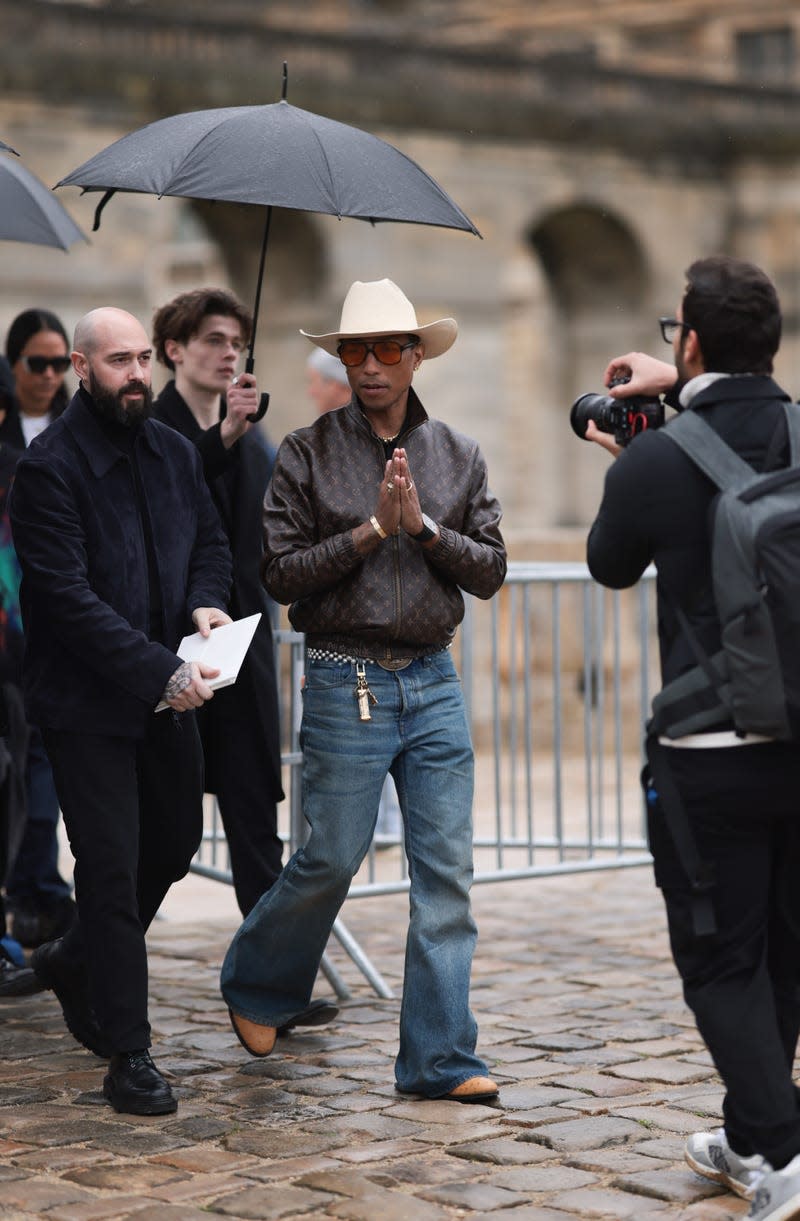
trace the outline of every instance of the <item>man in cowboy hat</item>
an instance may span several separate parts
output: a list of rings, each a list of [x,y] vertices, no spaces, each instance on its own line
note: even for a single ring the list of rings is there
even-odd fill
[[[413,306],[396,285],[387,279],[350,286],[337,332],[305,337],[339,358],[348,370],[352,399],[283,440],[265,501],[265,586],[274,598],[290,605],[290,623],[307,636],[303,721],[303,809],[311,834],[235,935],[223,965],[222,989],[238,1039],[252,1055],[269,1055],[278,1029],[305,1007],[334,921],[372,838],[383,781],[390,771],[400,796],[411,882],[410,910],[396,1083],[399,1090],[463,1102],[493,1100],[499,1091],[476,1051],[477,1027],[469,1008],[469,979],[476,932],[471,914],[473,755],[461,692],[449,648],[465,610],[461,589],[488,600],[501,585],[507,568],[499,504],[488,488],[485,462],[474,442],[428,416],[411,385],[420,361],[445,354],[456,338],[457,324],[449,317],[420,327]]]

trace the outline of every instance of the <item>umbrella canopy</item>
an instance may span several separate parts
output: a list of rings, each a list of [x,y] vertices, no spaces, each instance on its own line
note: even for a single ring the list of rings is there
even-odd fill
[[[6,157],[0,157],[0,239],[61,248],[65,251],[78,240],[89,240],[46,186],[21,164]]]
[[[369,133],[293,106],[284,100],[270,105],[224,108],[169,116],[121,138],[63,178],[56,186],[77,185],[88,191],[122,191],[274,206],[377,221],[398,221],[446,227],[479,233],[471,221],[425,171],[395,147]]]
[[[418,164],[388,143],[362,130],[292,106],[286,100],[287,71],[284,63],[282,100],[277,103],[189,112],[158,120],[119,139],[63,178],[56,187],[71,185],[106,193],[96,209],[94,228],[98,228],[102,209],[116,190],[266,206],[265,228],[256,285],[254,317],[246,369],[253,372],[256,331],[272,207],[280,207],[372,221],[397,221],[459,229],[481,236],[469,218]],[[269,396],[263,396],[255,419],[263,416]]]
[[[0,151],[5,151],[10,152],[17,156],[19,156],[18,152],[11,146],[0,140]]]

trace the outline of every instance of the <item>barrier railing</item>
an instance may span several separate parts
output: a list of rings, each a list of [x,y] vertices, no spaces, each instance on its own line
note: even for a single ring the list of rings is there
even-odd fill
[[[654,574],[650,569],[635,589],[620,592],[601,589],[581,563],[514,563],[501,592],[488,604],[468,598],[467,613],[454,647],[475,744],[476,792],[474,811],[475,883],[640,865],[649,862],[639,784],[642,730],[655,680]],[[287,843],[287,858],[305,835],[300,800],[300,684],[305,646],[301,633],[276,631],[282,723],[285,802],[281,808],[281,832]],[[350,890],[351,899],[408,889],[406,862],[401,842],[373,844]],[[209,801],[204,839],[192,870],[224,882],[231,881],[223,832],[216,807]],[[338,920],[335,935],[382,996],[389,991]],[[347,992],[328,961],[323,967],[340,996]]]

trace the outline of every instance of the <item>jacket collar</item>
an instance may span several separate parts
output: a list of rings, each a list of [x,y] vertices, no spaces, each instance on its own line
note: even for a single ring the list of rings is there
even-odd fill
[[[173,378],[162,389],[155,402],[155,408],[157,416],[162,414],[186,436],[194,441],[203,431],[193,412],[177,389]]]
[[[763,374],[737,374],[715,377],[713,381],[702,385],[690,399],[690,405],[692,409],[714,403],[737,401],[775,399],[790,401],[790,397],[774,380],[771,376]],[[699,378],[688,383],[684,390],[693,385]],[[681,397],[683,402],[683,391]]]
[[[413,429],[428,421],[428,415],[413,387],[409,387],[406,417],[400,436],[405,435]],[[344,409],[350,417],[356,421],[360,427],[371,435],[375,435],[361,407],[355,393]]]
[[[65,427],[69,429],[77,444],[84,454],[95,477],[102,478],[116,463],[126,457],[104,433],[90,410],[91,397],[81,385],[62,416]],[[156,430],[152,420],[146,420],[140,432],[141,442],[147,445],[154,453],[161,455],[162,451],[156,435]]]
[[[681,408],[686,409],[691,405],[695,397],[718,380],[730,377],[728,373],[704,372],[694,377],[684,384],[680,392],[679,401]]]

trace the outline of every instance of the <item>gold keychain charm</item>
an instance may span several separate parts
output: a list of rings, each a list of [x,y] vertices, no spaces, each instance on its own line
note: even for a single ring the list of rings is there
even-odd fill
[[[368,686],[364,662],[356,662],[357,683],[354,693],[358,702],[359,718],[362,722],[372,720],[369,705],[370,700],[376,705],[378,701]]]

